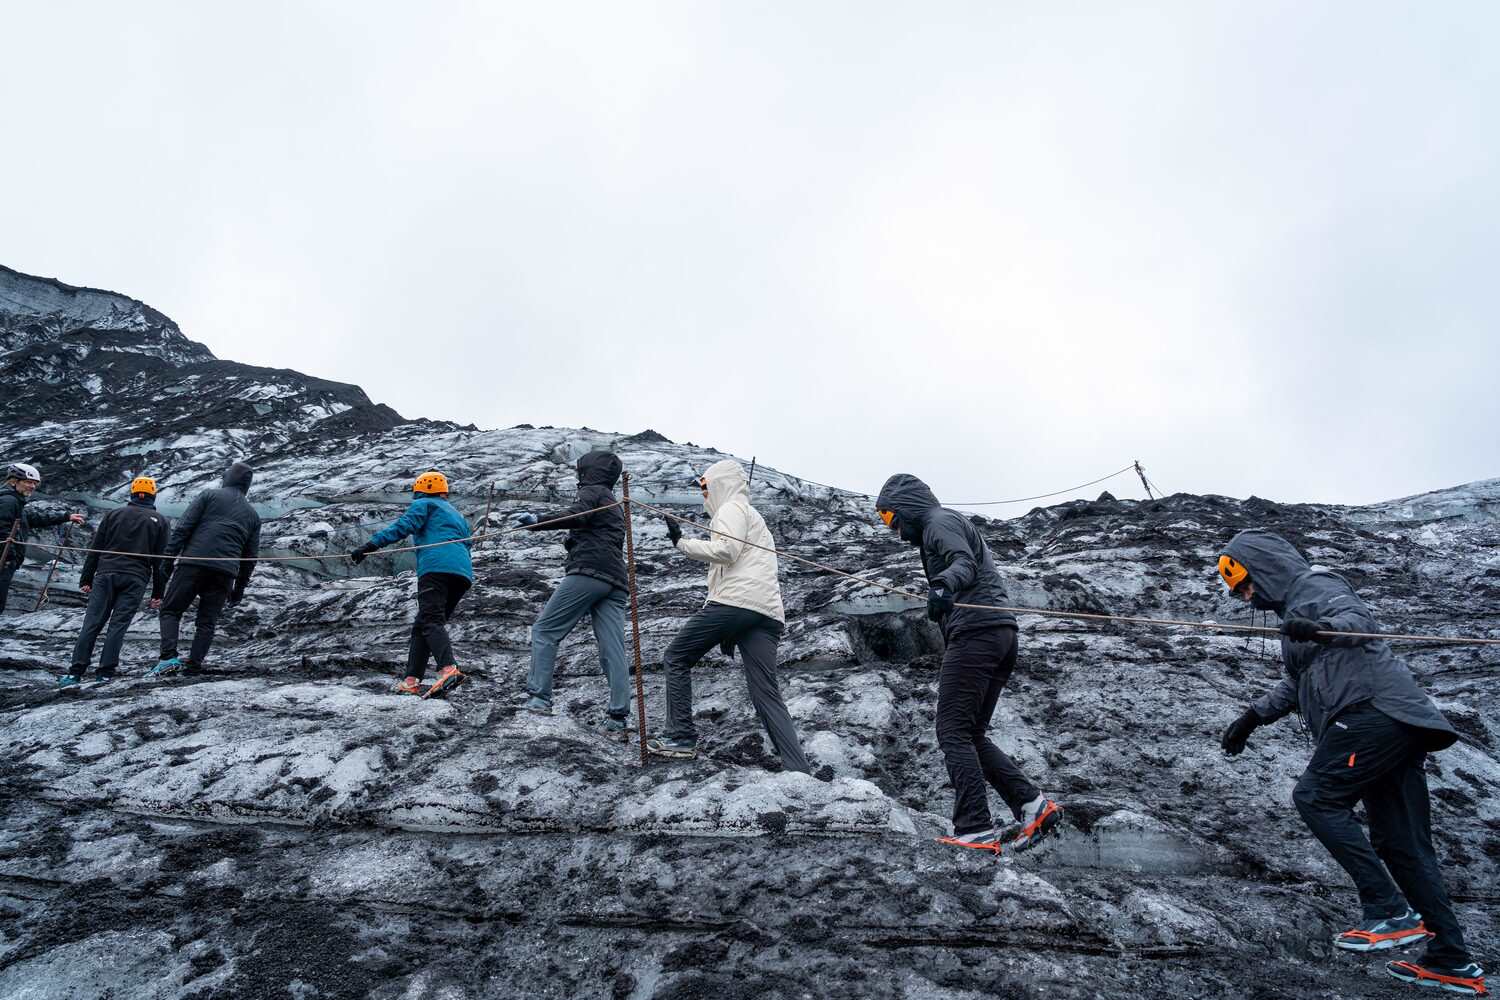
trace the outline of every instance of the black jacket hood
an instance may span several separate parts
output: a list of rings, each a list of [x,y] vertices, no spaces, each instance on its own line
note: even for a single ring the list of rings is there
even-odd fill
[[[877,509],[893,511],[898,521],[897,527],[903,539],[914,545],[921,543],[923,529],[933,512],[941,509],[940,503],[928,485],[917,476],[901,473],[890,476],[881,490],[876,502]]]
[[[253,479],[253,469],[247,464],[240,462],[234,462],[223,476],[222,483],[224,487],[236,489],[247,494]]]
[[[1275,533],[1261,529],[1250,529],[1237,533],[1226,546],[1223,552],[1244,566],[1255,589],[1254,601],[1261,608],[1282,613],[1293,582],[1311,568],[1304,556],[1290,543]]]
[[[600,486],[611,490],[619,480],[623,467],[620,458],[612,452],[597,450],[588,453],[579,458],[576,464],[578,481],[581,486]]]

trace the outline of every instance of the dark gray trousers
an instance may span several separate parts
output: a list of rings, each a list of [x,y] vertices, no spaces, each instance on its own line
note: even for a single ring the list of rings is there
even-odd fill
[[[111,675],[117,670],[121,650],[127,629],[139,609],[145,594],[146,581],[136,576],[118,573],[104,573],[94,577],[81,630],[73,650],[70,674],[83,678],[87,673],[97,638],[107,623],[108,629],[100,655],[99,675]]]
[[[708,651],[726,642],[733,642],[739,650],[751,700],[757,716],[787,770],[810,772],[798,735],[781,696],[776,677],[776,650],[784,626],[777,620],[751,610],[709,602],[690,619],[675,636],[664,655],[667,696],[667,720],[665,734],[669,739],[696,742],[696,732],[693,720],[691,669]]]
[[[196,566],[179,564],[169,579],[159,616],[160,636],[160,659],[165,660],[177,657],[181,618],[197,598],[198,604],[194,635],[187,663],[201,669],[212,645],[217,623],[234,581],[233,576]]]

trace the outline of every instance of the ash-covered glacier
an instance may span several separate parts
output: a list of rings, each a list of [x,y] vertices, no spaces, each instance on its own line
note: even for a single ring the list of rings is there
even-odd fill
[[[206,675],[154,684],[139,675],[154,658],[155,618],[143,613],[128,637],[123,684],[74,698],[52,689],[80,620],[76,562],[64,561],[46,607],[30,612],[46,571],[41,550],[18,578],[0,636],[0,998],[137,998],[832,997],[890,998],[1400,996],[1376,962],[1333,952],[1328,940],[1358,913],[1352,887],[1301,826],[1289,796],[1310,749],[1292,720],[1263,731],[1236,760],[1220,754],[1217,734],[1280,670],[1269,645],[1203,632],[1023,617],[1021,663],[994,720],[995,738],[1069,808],[1064,838],[1017,862],[961,857],[933,844],[951,802],[932,727],[939,642],[920,611],[882,591],[784,559],[783,690],[817,774],[781,773],[752,713],[737,666],[712,655],[695,678],[703,758],[641,767],[636,749],[602,738],[605,689],[586,628],[562,648],[555,717],[521,713],[530,623],[563,569],[558,537],[499,533],[476,548],[477,586],[461,607],[454,640],[473,681],[445,703],[391,695],[413,609],[410,563],[380,555],[357,568],[338,558],[393,515],[432,456],[455,484],[460,509],[499,532],[515,511],[544,509],[571,496],[573,460],[594,446],[621,454],[636,498],[682,511],[698,501],[679,484],[722,454],[653,435],[526,427],[487,431],[403,418],[348,385],[218,360],[141,302],[0,270],[0,359],[8,386],[0,448],[42,466],[51,500],[98,511],[119,501],[133,471],[160,476],[164,510],[178,509],[235,457],[257,466],[266,553],[298,558],[263,566],[224,625]],[[1201,496],[1069,502],[1006,520],[977,519],[1020,604],[1249,623],[1212,571],[1217,546],[1242,526],[1270,526],[1352,579],[1390,629],[1500,636],[1500,480],[1356,509]],[[1473,945],[1492,965],[1500,922],[1500,655],[1483,649],[1415,643],[1400,648],[1465,739],[1430,762],[1438,848]],[[753,497],[785,550],[899,587],[916,584],[920,567],[871,516],[870,501],[760,466]],[[669,552],[658,519],[635,517],[649,724],[661,721],[660,655],[676,626],[703,601],[702,569]]]

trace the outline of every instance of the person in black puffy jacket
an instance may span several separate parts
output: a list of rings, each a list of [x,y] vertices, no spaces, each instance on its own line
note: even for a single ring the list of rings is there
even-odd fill
[[[225,472],[221,487],[200,493],[172,529],[165,554],[177,557],[160,611],[160,660],[148,674],[161,677],[183,669],[190,673],[201,671],[212,643],[217,621],[226,602],[237,605],[254,570],[260,539],[261,519],[246,498],[253,478],[253,469],[237,461]],[[178,641],[181,617],[196,599],[199,603],[194,636],[188,659],[178,658]]]
[[[539,714],[551,714],[553,699],[553,677],[558,646],[584,616],[590,616],[599,651],[600,663],[610,691],[605,728],[619,735],[626,730],[631,701],[630,677],[625,655],[624,632],[628,579],[623,553],[625,533],[623,513],[612,491],[623,470],[619,456],[606,451],[593,451],[581,457],[576,464],[579,485],[576,502],[564,509],[543,514],[517,514],[517,525],[534,530],[567,530],[565,576],[547,602],[531,631],[531,667],[527,682],[529,699],[524,707]]]
[[[24,539],[32,529],[54,526],[65,522],[83,523],[84,515],[75,513],[47,514],[27,513],[27,504],[40,483],[40,476],[35,467],[24,463],[16,463],[7,467],[5,484],[0,486],[0,536],[3,553],[0,557],[0,613],[4,612],[9,589],[15,572],[23,565],[27,552]]]
[[[88,598],[84,620],[73,651],[70,670],[59,680],[59,688],[75,687],[86,677],[98,635],[107,623],[108,629],[100,657],[97,679],[104,683],[115,676],[126,631],[138,610],[149,585],[151,608],[160,608],[167,577],[168,559],[151,557],[164,555],[171,522],[155,509],[156,481],[143,475],[132,482],[130,503],[106,514],[95,533],[80,573],[80,589]]]

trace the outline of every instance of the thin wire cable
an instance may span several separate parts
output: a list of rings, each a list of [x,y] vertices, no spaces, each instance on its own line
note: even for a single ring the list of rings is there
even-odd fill
[[[1213,623],[1176,619],[1063,611],[1048,609],[957,603],[954,607],[1081,620],[1184,627],[1212,631],[1281,636],[1278,628]],[[872,580],[777,548],[761,545],[641,502],[632,500],[631,505],[697,528],[832,574],[918,601],[926,601],[923,596],[877,580]],[[1500,639],[1338,631],[1319,631],[1319,636],[1432,642],[1454,644],[1500,645]]]
[[[1059,496],[1101,483],[1127,472],[1134,471],[1134,463],[1109,474],[1069,488],[1032,496],[1011,499],[979,501],[947,502],[946,506],[965,507],[974,507],[1016,504]],[[790,480],[827,489],[852,496],[876,499],[878,495],[848,489],[823,483],[787,473],[776,472],[775,474]],[[651,484],[645,484],[652,489],[656,488]],[[783,487],[771,487],[779,489]]]
[[[353,554],[341,552],[318,555],[273,556],[249,558],[243,557],[218,557],[157,554],[57,545],[34,542],[27,545],[48,551],[90,553],[148,559],[182,560],[188,562],[221,562],[225,563],[264,562],[283,562],[338,559],[351,559]],[[420,551],[426,549],[457,544],[560,524],[567,521],[620,507],[624,501],[616,501],[611,504],[529,525],[476,533],[462,538],[424,544],[378,549],[385,554]]]

